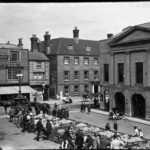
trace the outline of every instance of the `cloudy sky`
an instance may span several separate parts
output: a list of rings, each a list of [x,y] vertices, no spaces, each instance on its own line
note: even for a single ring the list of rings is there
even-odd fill
[[[39,39],[43,41],[43,36],[47,30],[51,34],[51,38],[65,37],[72,38],[73,36],[72,31],[76,25],[80,31],[79,36],[81,39],[100,40],[105,39],[107,34],[110,33],[116,34],[121,31],[125,27],[139,24],[147,22],[150,22],[150,2],[111,2],[107,3],[103,2],[93,3],[0,3],[0,43],[6,43],[9,39],[10,43],[17,44],[18,42],[18,38],[23,38],[24,48],[30,49],[30,38],[32,34],[36,34]]]

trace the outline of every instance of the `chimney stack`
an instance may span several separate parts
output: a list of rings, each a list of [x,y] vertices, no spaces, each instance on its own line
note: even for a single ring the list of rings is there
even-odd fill
[[[108,35],[107,33],[107,38],[110,38],[114,36],[112,35],[114,34],[110,33]]]
[[[79,28],[78,30],[76,26],[73,31],[73,37],[75,41],[76,44],[80,43],[79,42]]]
[[[21,48],[23,48],[22,38],[19,38],[18,41],[18,46]]]
[[[30,39],[31,41],[31,51],[38,51],[38,42],[37,44],[38,39],[34,33]]]
[[[50,40],[51,36],[48,31],[46,33],[45,31],[44,40],[44,48],[45,46],[44,52],[46,55],[50,54]]]

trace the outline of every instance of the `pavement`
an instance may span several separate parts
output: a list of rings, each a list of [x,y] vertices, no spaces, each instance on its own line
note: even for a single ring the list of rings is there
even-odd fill
[[[123,119],[129,119],[127,120],[133,121],[138,123],[142,123],[146,125],[150,125],[150,121],[145,120],[133,117],[124,116],[126,117]],[[71,97],[73,101],[73,103],[69,105],[80,105],[81,103],[81,101],[83,101],[82,97]],[[53,105],[53,104],[57,103],[59,105],[63,105],[64,103],[62,101],[53,99],[49,99],[49,101],[44,101],[40,103],[45,103],[45,102]],[[108,112],[101,110],[95,109],[91,109],[91,111],[97,113],[101,114],[106,115],[108,116]],[[93,101],[88,101],[91,102]]]

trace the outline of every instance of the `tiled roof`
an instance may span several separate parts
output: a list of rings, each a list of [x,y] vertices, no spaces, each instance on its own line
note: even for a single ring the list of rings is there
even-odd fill
[[[51,50],[50,54],[67,55],[97,55],[98,57],[99,53],[99,41],[86,40],[80,39],[79,38],[79,42],[77,45],[74,39],[72,38],[57,38],[55,39],[51,39],[50,42],[50,52]],[[44,42],[42,42],[40,47],[43,49],[44,47]],[[92,49],[88,51],[86,48],[89,47]],[[73,48],[74,49],[70,49],[67,47],[72,46]]]
[[[0,43],[0,48],[8,48],[17,49],[21,49],[21,48],[14,44],[10,44],[6,43],[8,44]]]
[[[48,61],[49,60],[43,53],[39,52],[29,52],[29,60],[43,61]]]

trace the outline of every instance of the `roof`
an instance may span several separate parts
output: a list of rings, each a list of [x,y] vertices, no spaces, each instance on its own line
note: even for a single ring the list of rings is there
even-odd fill
[[[62,38],[64,37],[60,38],[52,39],[50,41],[50,54],[65,55],[99,55],[99,41],[86,40],[80,39],[79,40],[78,44],[76,43],[74,38]],[[43,49],[42,51],[44,51],[44,47],[44,42],[41,42],[40,47],[41,48]],[[74,48],[73,49],[69,49],[68,47],[70,46]],[[87,47],[90,47],[91,50],[87,50]]]
[[[18,49],[22,49],[20,47],[14,44],[4,43],[0,43],[0,48],[7,48]]]
[[[145,23],[137,25],[135,26],[138,26],[146,28],[150,28],[150,22],[146,22],[148,23]]]
[[[49,60],[43,53],[39,52],[29,52],[29,60],[43,61],[48,61]]]

